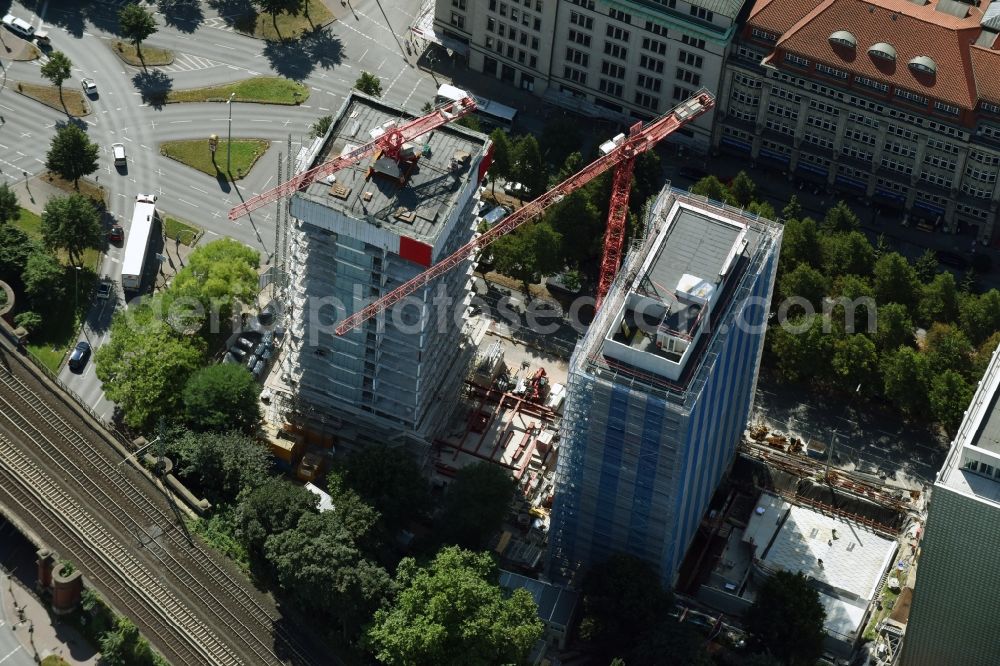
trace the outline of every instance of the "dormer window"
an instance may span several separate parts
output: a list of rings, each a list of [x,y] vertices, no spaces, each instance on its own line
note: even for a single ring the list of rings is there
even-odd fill
[[[897,57],[896,50],[890,44],[883,42],[875,44],[868,49],[868,54],[873,57],[889,62],[895,62]]]
[[[840,30],[830,34],[829,41],[833,44],[852,49],[856,48],[856,39],[853,34],[845,30]]]
[[[936,64],[934,60],[927,56],[916,56],[907,63],[910,69],[916,72],[924,73],[932,75],[936,75]]]

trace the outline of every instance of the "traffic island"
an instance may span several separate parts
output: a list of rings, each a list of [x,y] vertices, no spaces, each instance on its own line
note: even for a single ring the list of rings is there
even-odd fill
[[[160,154],[221,180],[234,182],[247,176],[256,162],[265,153],[269,146],[269,141],[262,139],[236,139],[232,140],[231,153],[228,159],[229,167],[227,171],[227,152],[229,148],[227,140],[219,138],[214,153],[210,148],[208,139],[197,139],[165,142],[160,144]]]
[[[182,244],[189,247],[193,247],[202,235],[204,231],[194,225],[180,220],[171,216],[166,216],[163,222],[163,234],[166,239],[175,241],[175,244]]]
[[[138,49],[134,44],[120,40],[112,40],[110,49],[126,64],[136,67],[153,67],[170,65],[174,60],[173,51],[145,45]]]
[[[257,12],[252,9],[247,13],[233,17],[231,24],[236,31],[249,36],[269,41],[283,41],[297,39],[332,22],[335,18],[322,0],[307,0],[302,11],[294,14],[279,12],[275,15]]]
[[[37,84],[20,81],[11,81],[10,86],[17,92],[49,107],[66,113],[72,117],[82,117],[90,114],[90,110],[81,91],[73,89],[63,89],[61,93],[57,87]]]
[[[163,100],[168,103],[213,102],[227,102],[233,94],[233,102],[287,105],[300,105],[308,99],[310,92],[308,87],[293,80],[281,77],[254,77],[230,83],[208,87],[166,91]]]

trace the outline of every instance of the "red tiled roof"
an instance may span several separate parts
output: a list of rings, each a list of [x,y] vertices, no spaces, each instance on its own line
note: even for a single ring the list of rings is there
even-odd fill
[[[749,24],[781,35],[777,47],[849,72],[900,87],[966,109],[974,108],[977,100],[976,83],[996,76],[974,76],[971,44],[979,34],[982,11],[972,6],[968,17],[960,18],[935,10],[936,1],[922,6],[907,0],[823,0],[818,6],[807,0],[760,0],[751,12]],[[915,72],[906,64],[915,56],[927,56],[933,59],[937,67],[936,77]],[[870,46],[883,41],[893,46],[897,54],[895,63],[873,58],[867,52]],[[857,42],[855,50],[831,44],[828,37],[841,29],[853,34]],[[991,79],[987,85],[995,87],[999,84]]]
[[[977,91],[980,98],[989,102],[1000,105],[1000,51],[992,50],[978,46],[973,46],[971,50],[972,61]]]

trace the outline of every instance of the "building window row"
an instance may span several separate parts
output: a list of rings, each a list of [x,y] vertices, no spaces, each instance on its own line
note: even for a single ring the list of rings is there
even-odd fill
[[[924,123],[924,119],[903,111],[890,107],[888,110],[888,115],[893,118],[904,121],[917,126],[923,127]]]
[[[566,61],[585,67],[589,67],[589,54],[588,54],[576,49],[567,47],[566,52]]]
[[[777,41],[777,35],[766,31],[759,28],[754,27],[751,31],[752,36],[757,39],[770,43],[773,43]]]
[[[837,128],[837,124],[836,122],[824,117],[813,115],[808,115],[805,121],[810,125],[829,132],[834,132]]]
[[[989,212],[966,204],[959,203],[956,207],[958,212],[973,217],[980,219],[987,219],[990,214]]]
[[[910,130],[894,124],[889,123],[887,127],[887,132],[911,141],[915,141],[917,138],[917,134]]]
[[[916,151],[912,144],[908,144],[892,141],[887,141],[884,145],[884,150],[899,156],[908,157],[915,157]]]
[[[757,107],[759,104],[760,100],[759,96],[749,94],[745,91],[738,89],[734,89],[731,94],[731,98],[740,102],[746,105]]]
[[[795,128],[786,123],[768,118],[765,123],[767,128],[774,131],[791,136],[794,136]]]
[[[645,23],[645,30],[659,36],[668,37],[668,29],[664,26],[647,20]]]
[[[936,131],[956,138],[965,139],[966,137],[964,132],[956,128],[931,120],[927,122],[929,128]]]
[[[588,30],[592,30],[594,25],[594,19],[574,11],[571,11],[570,16],[570,23],[581,27]]]
[[[834,146],[834,141],[830,138],[807,131],[804,135],[804,140],[809,143],[822,147],[822,148],[832,150]]]
[[[653,110],[658,109],[660,102],[659,98],[648,94],[636,91],[634,100],[636,105]]]
[[[927,201],[938,205],[942,207],[947,206],[948,202],[947,198],[942,196],[931,194],[918,189],[916,193],[916,198],[920,200]]]
[[[451,0],[451,5],[463,11],[467,10],[466,9],[466,0]]]
[[[1000,114],[1000,105],[995,104],[983,101],[981,104],[981,109],[986,112],[996,114]]]
[[[881,188],[899,193],[904,195],[908,194],[910,188],[896,181],[880,177],[876,179],[876,184]]]
[[[888,169],[899,172],[904,173],[908,175],[912,175],[913,168],[911,163],[904,162],[886,157],[881,158],[881,166]]]
[[[655,92],[660,92],[662,80],[660,78],[642,74],[638,74],[636,82],[638,87],[646,89]]]
[[[854,80],[857,83],[861,85],[878,91],[883,93],[887,93],[889,88],[887,84],[862,76],[856,76]]]
[[[579,31],[570,28],[568,38],[571,41],[589,48],[591,44],[591,36]]]
[[[791,149],[786,145],[778,143],[773,141],[767,140],[762,140],[762,146],[774,152],[786,155],[791,155]]]
[[[700,86],[701,75],[682,68],[676,68],[676,79],[695,86]]]
[[[840,101],[844,100],[844,94],[841,92],[832,88],[816,83],[811,83],[810,88],[812,91]]]
[[[847,156],[869,162],[873,161],[873,153],[860,147],[850,144],[844,144],[841,149],[841,153]]]
[[[1000,156],[991,155],[974,150],[969,153],[969,158],[982,164],[991,165],[1000,165]]]
[[[604,46],[604,53],[609,56],[624,60],[627,59],[628,49],[624,46],[605,41]]]
[[[582,85],[586,85],[587,81],[587,74],[583,72],[567,66],[564,69],[564,78],[581,84]]]
[[[988,124],[984,124],[976,131],[988,137],[993,138],[1000,138],[1000,127],[996,127]]]
[[[992,196],[992,189],[979,188],[968,183],[963,183],[961,188],[963,192],[973,197],[987,199]]]
[[[611,25],[606,26],[606,35],[607,37],[621,41],[628,42],[630,38],[630,32],[617,26]]]
[[[928,98],[918,94],[902,88],[895,88],[894,94],[897,97],[918,105],[926,106],[928,102]]]
[[[529,46],[529,34],[523,30],[518,31],[516,27],[508,26],[502,22],[498,23],[492,17],[488,17],[487,22],[487,31],[496,33],[499,37],[503,37],[511,40],[515,42],[519,40],[521,45]],[[534,36],[530,36],[530,48],[537,51],[539,48],[539,38]]]
[[[739,120],[746,121],[746,122],[755,123],[757,115],[755,111],[751,111],[738,108],[731,108],[729,111],[729,115]]]
[[[691,5],[689,8],[689,14],[694,17],[708,22],[714,21],[714,13],[702,7]]]
[[[934,106],[935,110],[951,115],[959,116],[960,110],[958,107],[947,104],[939,101],[935,101]]]
[[[758,89],[762,88],[762,80],[754,78],[737,73],[738,74],[734,74],[734,80],[735,82],[752,89]]]
[[[876,141],[875,136],[857,129],[852,128],[845,131],[845,137],[868,145],[875,145]]]
[[[810,109],[837,116],[840,112],[839,109],[831,105],[814,99],[810,99],[809,104]]]
[[[594,0],[568,0],[570,3],[588,10],[595,10],[595,4]]]
[[[723,134],[742,140],[747,141],[752,141],[752,137],[750,133],[727,126],[723,126],[722,131]]]
[[[803,152],[799,158],[805,161],[824,167],[829,167],[831,161],[821,156],[807,152]]]
[[[867,181],[870,174],[866,171],[858,169],[852,166],[844,164],[839,164],[837,168],[837,172],[843,175],[861,180]]]
[[[779,117],[787,118],[793,120],[797,120],[799,114],[797,110],[792,108],[781,105],[774,102],[769,102],[768,107],[768,112]]]
[[[662,55],[665,55],[667,51],[667,44],[664,42],[646,37],[642,38],[642,48],[649,51]]]
[[[678,63],[700,69],[703,65],[703,58],[694,54],[681,49],[678,54]]]
[[[801,96],[794,92],[779,86],[773,85],[772,84],[771,95],[797,104],[801,102]]]
[[[785,57],[785,61],[801,67],[809,67],[809,60],[790,52],[786,52]]]
[[[623,84],[601,78],[599,82],[599,90],[610,95],[620,98],[623,96]]]
[[[966,167],[966,175],[976,180],[988,183],[996,183],[997,179],[997,173],[993,171],[989,171],[970,166]]]
[[[956,169],[956,162],[951,159],[932,154],[928,154],[925,158],[925,162],[933,166],[953,171]]]
[[[738,45],[736,52],[737,57],[744,60],[758,64],[763,60],[764,54],[743,45]]]
[[[626,69],[624,66],[606,61],[602,61],[601,70],[602,74],[610,76],[614,78],[624,80]]]
[[[879,127],[879,122],[876,118],[855,112],[848,112],[848,118],[849,122],[867,126],[876,129]]]
[[[879,114],[884,114],[884,109],[883,105],[852,95],[847,98],[847,100],[850,104],[873,112]]]
[[[631,15],[623,11],[614,8],[610,8],[608,14],[609,18],[622,22],[626,24],[631,24]]]
[[[815,68],[818,71],[829,76],[845,80],[848,78],[848,72],[820,63],[816,63]]]
[[[644,54],[640,58],[639,67],[658,73],[663,73],[664,69],[664,61],[653,58]]]
[[[942,176],[925,170],[920,173],[920,179],[944,188],[949,188],[951,185],[951,179]]]
[[[450,17],[450,24],[454,27],[464,30],[465,28],[465,17],[462,15],[455,12],[451,12]]]
[[[928,138],[927,143],[927,147],[956,155],[959,153],[959,149],[956,145],[946,142],[931,138]],[[996,163],[1000,163],[1000,158],[998,158]]]
[[[693,95],[693,91],[689,89],[685,88],[681,86],[674,86],[672,98],[676,101],[682,102],[688,99]]]
[[[705,50],[706,46],[706,41],[701,38],[697,38],[690,36],[686,34],[682,34],[681,39],[682,44],[684,44],[700,50]]]

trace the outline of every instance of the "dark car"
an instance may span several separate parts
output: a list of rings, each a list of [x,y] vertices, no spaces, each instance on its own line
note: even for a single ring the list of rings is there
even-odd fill
[[[108,233],[108,238],[109,242],[113,243],[118,244],[122,243],[124,238],[124,232],[122,226],[119,224],[113,224]]]
[[[89,343],[85,341],[79,341],[73,350],[69,358],[68,366],[72,372],[80,372],[86,364],[89,358],[91,351],[91,347]]]
[[[957,269],[964,270],[969,267],[969,262],[961,255],[954,252],[940,250],[936,252],[936,257],[938,262],[946,266],[952,267]]]

